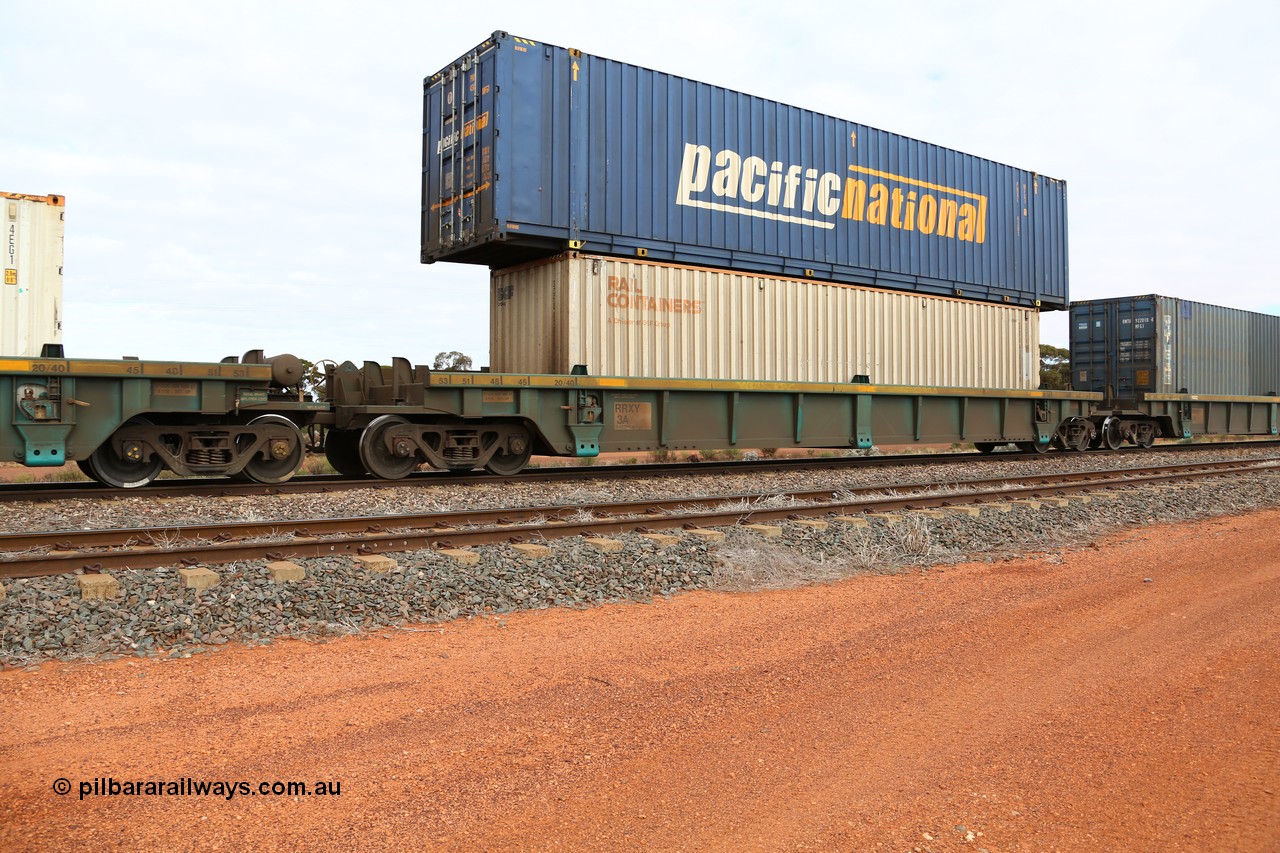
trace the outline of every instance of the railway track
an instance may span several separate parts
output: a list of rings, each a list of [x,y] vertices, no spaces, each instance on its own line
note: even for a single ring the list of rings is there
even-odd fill
[[[724,462],[649,463],[610,465],[585,465],[527,469],[516,475],[499,476],[480,471],[463,473],[440,471],[419,472],[397,481],[324,475],[299,476],[283,484],[267,485],[220,478],[205,479],[159,480],[145,487],[128,490],[107,488],[88,482],[0,483],[0,503],[15,501],[51,501],[75,499],[117,499],[130,496],[169,497],[325,493],[354,489],[379,489],[442,485],[465,485],[500,482],[525,483],[582,481],[604,477],[622,479],[848,468],[1004,461],[1017,458],[1046,458],[1043,454],[1011,450],[985,454],[973,452],[896,454],[882,456],[785,458]],[[1156,445],[1158,452],[1190,452],[1231,450],[1264,447],[1280,447],[1280,440],[1252,440],[1235,442]],[[1127,455],[1148,452],[1132,446],[1118,451]]]
[[[125,529],[2,534],[0,538],[0,577],[23,577],[112,569],[143,569],[197,563],[215,564],[247,560],[370,554],[445,547],[459,547],[580,535],[596,536],[687,527],[711,527],[790,519],[891,512],[901,510],[971,506],[1001,501],[1055,497],[1075,493],[1247,473],[1280,471],[1277,460],[1234,460],[994,478],[983,478],[837,489],[776,491],[649,500],[334,519],[186,525]]]

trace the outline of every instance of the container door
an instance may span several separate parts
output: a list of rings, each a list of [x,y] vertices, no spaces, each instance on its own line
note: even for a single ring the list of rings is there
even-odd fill
[[[474,51],[428,82],[425,91],[424,115],[423,218],[422,248],[425,254],[464,247],[489,233],[495,219],[492,186],[493,175],[492,130],[496,90],[497,50],[490,49],[483,52]]]
[[[1135,399],[1139,393],[1156,391],[1160,388],[1162,359],[1161,338],[1161,321],[1157,300],[1151,297],[1137,297],[1114,302],[1111,321],[1114,325],[1112,336],[1116,346],[1113,380],[1115,395],[1121,399]]]
[[[1077,303],[1070,308],[1070,343],[1071,387],[1079,391],[1105,392],[1113,367],[1110,357],[1111,349],[1108,342],[1108,303]]]
[[[1159,390],[1162,377],[1158,299],[1154,297],[1135,298],[1075,304],[1071,310],[1071,360],[1073,389],[1105,393],[1118,400],[1134,400],[1139,393]]]
[[[46,343],[52,344],[61,342],[62,259],[63,255],[63,198],[59,196],[42,197],[0,194],[0,220],[4,233],[3,247],[0,251],[0,267],[3,271],[3,280],[0,284],[0,356],[38,356]]]

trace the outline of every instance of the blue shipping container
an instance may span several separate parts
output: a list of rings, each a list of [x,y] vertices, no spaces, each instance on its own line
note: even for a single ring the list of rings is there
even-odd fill
[[[844,120],[631,65],[499,33],[424,82],[422,258],[506,267],[571,249],[830,280],[1059,310],[1069,303],[1065,182]]]
[[[1073,389],[1108,393],[1121,401],[1137,400],[1145,393],[1188,393],[1209,396],[1237,395],[1270,396],[1280,391],[1280,317],[1157,295],[1146,295],[1075,302],[1070,309],[1070,352]]]

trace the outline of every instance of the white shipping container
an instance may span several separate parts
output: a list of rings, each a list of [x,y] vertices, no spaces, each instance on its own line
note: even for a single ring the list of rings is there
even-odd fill
[[[550,260],[494,271],[491,276],[490,361],[493,372],[568,373],[575,364],[585,364],[591,375],[774,381],[848,382],[860,374],[877,384],[1029,390],[1039,387],[1039,315],[1032,309],[807,280],[570,253]]]
[[[39,196],[0,192],[0,221],[5,226],[2,263],[4,279],[0,287],[0,356],[39,356],[44,343],[61,343],[61,311],[65,197],[57,195]]]

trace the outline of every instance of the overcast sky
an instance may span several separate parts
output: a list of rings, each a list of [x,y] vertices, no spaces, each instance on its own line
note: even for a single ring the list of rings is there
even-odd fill
[[[487,362],[487,269],[419,262],[421,80],[498,30],[676,74],[831,114],[1067,180],[1072,298],[1083,299],[1155,293],[1280,314],[1280,224],[1280,5],[1273,2],[871,3],[511,3],[449,4],[417,2],[7,3],[0,47],[0,191],[67,195],[64,340],[69,355],[209,360],[255,348],[321,358],[429,361],[438,351],[458,349]],[[1066,345],[1065,313],[1045,314],[1044,342]]]

